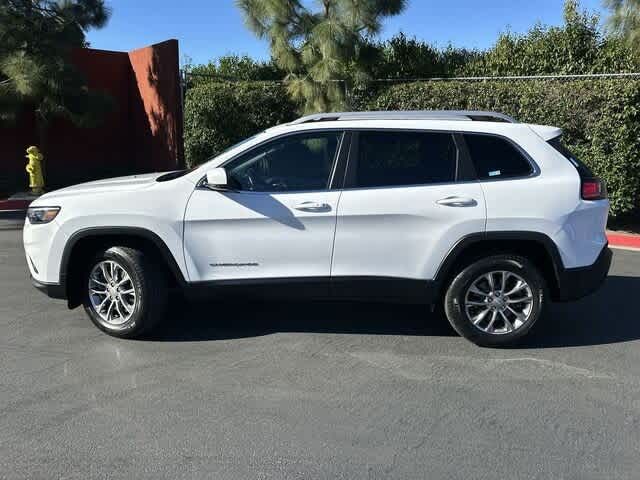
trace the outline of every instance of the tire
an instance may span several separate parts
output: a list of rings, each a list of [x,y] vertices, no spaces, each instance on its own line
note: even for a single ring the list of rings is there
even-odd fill
[[[475,261],[457,274],[450,283],[445,296],[445,313],[453,328],[463,337],[480,346],[497,347],[513,345],[519,342],[533,327],[546,310],[547,296],[547,286],[543,277],[535,266],[526,258],[515,255],[502,254]],[[506,277],[506,287],[502,288],[502,277]],[[493,280],[494,288],[490,287]]]
[[[97,254],[88,265],[81,286],[83,290],[83,307],[94,324],[101,330],[110,335],[121,338],[137,338],[150,332],[164,316],[167,303],[167,282],[163,273],[143,251],[127,247],[112,247]],[[102,290],[106,293],[96,293]],[[102,308],[98,308],[103,303]]]

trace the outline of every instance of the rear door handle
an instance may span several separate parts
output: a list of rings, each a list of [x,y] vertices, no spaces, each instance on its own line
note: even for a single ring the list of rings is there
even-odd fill
[[[456,207],[470,207],[477,206],[477,201],[473,198],[457,196],[450,196],[436,201],[437,204],[445,206]]]
[[[330,211],[331,209],[330,205],[326,203],[319,202],[307,201],[308,202],[303,202],[293,207],[297,210],[311,212],[323,212]]]

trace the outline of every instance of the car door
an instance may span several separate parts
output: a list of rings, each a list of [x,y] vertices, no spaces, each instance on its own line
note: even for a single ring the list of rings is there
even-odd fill
[[[448,132],[384,130],[377,131],[365,130],[353,134],[344,188],[338,209],[337,227],[332,267],[333,293],[338,296],[355,297],[374,295],[378,297],[409,297],[424,293],[424,281],[433,279],[441,263],[450,249],[466,234],[484,232],[486,219],[485,202],[481,186],[474,179],[465,155],[461,154],[463,146],[458,135]]]
[[[231,160],[224,165],[233,191],[213,191],[203,187],[196,188],[189,201],[185,215],[184,249],[191,281],[293,279],[329,277],[337,207],[340,191],[330,187],[343,136],[342,131],[317,131],[288,135],[268,141]]]

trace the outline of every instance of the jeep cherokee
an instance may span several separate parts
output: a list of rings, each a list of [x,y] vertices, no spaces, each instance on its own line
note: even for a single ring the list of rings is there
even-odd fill
[[[23,235],[27,262],[35,286],[55,298],[67,299],[70,309],[82,305],[95,325],[112,336],[131,338],[148,332],[163,317],[169,290],[179,288],[188,294],[214,298],[229,295],[417,302],[441,307],[457,333],[482,346],[510,345],[527,334],[551,302],[579,299],[597,289],[607,274],[611,260],[605,233],[609,205],[604,184],[563,146],[559,128],[521,123],[499,113],[465,111],[421,111],[412,112],[355,112],[312,115],[269,129],[234,146],[199,167],[186,171],[140,175],[89,182],[47,193],[29,207]]]

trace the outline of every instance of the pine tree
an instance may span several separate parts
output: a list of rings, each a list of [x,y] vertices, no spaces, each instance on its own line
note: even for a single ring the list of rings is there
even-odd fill
[[[258,37],[268,39],[272,56],[278,67],[287,72],[288,90],[294,100],[303,101],[305,112],[333,111],[343,109],[347,106],[345,91],[350,83],[367,77],[367,65],[377,53],[369,41],[378,34],[384,19],[400,13],[406,5],[406,0],[317,0],[315,10],[305,6],[301,0],[236,0],[243,13],[247,25]]]
[[[41,150],[46,150],[45,141],[47,126],[52,118],[58,116],[66,117],[79,126],[88,126],[96,124],[110,105],[110,100],[103,93],[88,91],[84,77],[70,63],[71,49],[86,46],[85,33],[91,28],[100,28],[107,23],[110,13],[103,0],[0,0],[0,123],[14,120],[21,112],[30,107],[35,112]]]
[[[640,55],[640,0],[605,0],[606,6],[610,9],[611,13],[608,24],[614,32],[620,34],[627,42],[636,55]]]

